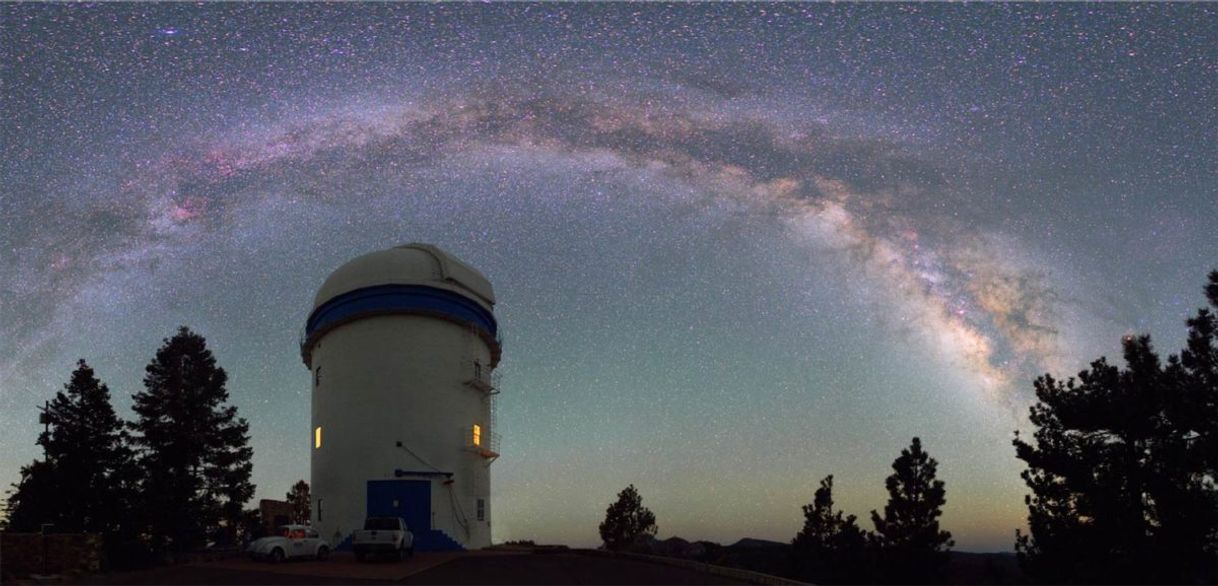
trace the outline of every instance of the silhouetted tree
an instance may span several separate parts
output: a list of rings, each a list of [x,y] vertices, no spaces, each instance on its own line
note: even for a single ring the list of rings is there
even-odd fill
[[[1016,433],[1017,456],[1029,465],[1021,475],[1034,494],[1027,497],[1029,534],[1017,533],[1016,548],[1025,571],[1042,581],[1085,583],[1212,582],[1218,579],[1215,545],[1218,540],[1218,490],[1215,485],[1218,450],[1218,349],[1214,340],[1218,322],[1212,312],[1204,308],[1190,321],[1188,347],[1162,366],[1148,336],[1126,337],[1123,346],[1126,368],[1120,369],[1101,358],[1066,383],[1046,374],[1034,382],[1038,403],[1031,408],[1030,420],[1036,427],[1034,444],[1025,442]],[[1218,308],[1218,272],[1213,272],[1206,290],[1211,305]]]
[[[150,472],[141,487],[149,531],[178,551],[200,546],[208,537],[222,543],[234,543],[242,517],[242,506],[253,496],[254,486],[250,481],[252,449],[248,445],[248,423],[237,416],[237,407],[227,405],[226,373],[216,362],[203,337],[182,326],[173,338],[165,340],[146,369],[145,390],[134,395],[134,409],[140,418],[131,426],[137,433],[133,440],[140,449],[140,464]]]
[[[1218,316],[1213,312],[1218,311],[1218,271],[1212,271],[1205,289],[1206,297],[1213,310],[1206,308],[1199,309],[1196,316],[1186,321],[1189,331],[1187,342],[1179,357],[1173,355],[1168,358],[1167,373],[1177,391],[1167,399],[1167,417],[1175,425],[1175,437],[1183,441],[1171,447],[1180,449],[1189,466],[1189,474],[1194,475],[1199,471],[1211,481],[1218,481]]]
[[[636,544],[645,536],[654,536],[657,531],[654,514],[642,505],[642,498],[632,484],[618,494],[618,499],[607,508],[605,520],[599,525],[599,532],[607,550],[621,550]]]
[[[53,523],[57,531],[86,532],[115,534],[131,526],[128,522],[134,476],[131,451],[126,444],[128,438],[124,426],[112,407],[108,388],[98,380],[89,365],[82,359],[64,387],[49,403],[40,421],[47,426],[36,441],[44,450],[44,459],[23,467],[21,480],[16,484],[9,501],[10,528],[15,531],[37,531],[42,523]]]
[[[949,532],[940,530],[939,521],[945,501],[944,482],[936,479],[937,462],[923,450],[919,438],[913,437],[910,448],[903,450],[892,466],[894,473],[885,480],[889,498],[882,517],[875,511],[871,511],[871,519],[876,528],[874,543],[880,550],[885,580],[901,583],[923,583],[940,581],[939,572],[948,559],[947,549],[954,545]]]
[[[826,584],[862,583],[870,581],[866,565],[868,534],[857,526],[855,514],[843,517],[843,511],[833,511],[833,476],[829,475],[820,482],[820,488],[816,490],[813,503],[803,506],[804,526],[791,542],[795,573],[801,578]]]
[[[42,523],[57,523],[60,515],[58,507],[59,501],[56,495],[58,490],[54,466],[44,460],[35,460],[28,465],[21,467],[19,481],[13,484],[7,500],[5,530],[15,532],[33,532],[38,530]]]
[[[244,542],[248,542],[265,536],[266,531],[262,522],[260,509],[256,508],[243,510],[239,530],[240,539]]]
[[[293,485],[290,490],[286,495],[286,500],[292,507],[292,523],[305,524],[310,523],[311,513],[310,491],[308,483],[302,479]]]

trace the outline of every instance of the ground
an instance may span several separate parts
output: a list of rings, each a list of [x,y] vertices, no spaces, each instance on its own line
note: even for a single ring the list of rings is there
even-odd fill
[[[587,555],[571,552],[548,553],[479,551],[454,553],[422,553],[402,562],[390,561],[358,562],[348,553],[336,553],[327,561],[291,561],[275,564],[238,559],[155,568],[147,571],[93,575],[73,580],[73,584],[275,584],[563,584],[740,584],[745,583],[720,576],[688,569],[641,561]]]
[[[745,583],[720,576],[688,569],[653,563],[616,558],[596,557],[571,553],[538,555],[466,557],[408,577],[401,582],[407,584],[684,584],[740,584]]]

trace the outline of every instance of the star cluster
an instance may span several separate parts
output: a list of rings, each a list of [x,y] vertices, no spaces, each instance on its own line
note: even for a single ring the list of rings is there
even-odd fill
[[[881,506],[888,463],[915,434],[940,461],[949,504],[943,521],[963,549],[1009,549],[1024,512],[1011,431],[1025,428],[1031,378],[1044,371],[1067,375],[1100,354],[1112,354],[1127,331],[1150,331],[1165,350],[1177,347],[1204,274],[1218,261],[1218,16],[1209,5],[443,4],[4,4],[0,218],[0,421],[6,430],[0,482],[9,483],[36,453],[36,408],[64,382],[75,358],[86,357],[114,391],[122,413],[158,341],[183,323],[203,332],[230,373],[232,400],[251,422],[259,497],[276,497],[308,472],[308,377],[295,347],[314,291],[330,270],[357,254],[409,241],[435,242],[484,271],[495,285],[506,342],[499,424],[506,452],[495,466],[495,537],[590,544],[603,508],[619,487],[634,482],[659,517],[662,534],[729,541],[745,536],[789,540],[819,478],[834,473],[845,509],[858,515]]]

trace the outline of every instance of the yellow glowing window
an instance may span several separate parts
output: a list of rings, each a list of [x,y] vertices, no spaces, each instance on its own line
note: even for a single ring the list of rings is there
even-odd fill
[[[322,428],[319,426],[315,428],[314,439],[315,449],[320,448],[322,444]]]
[[[481,431],[481,427],[475,424],[473,427],[473,444],[476,446],[480,446]]]

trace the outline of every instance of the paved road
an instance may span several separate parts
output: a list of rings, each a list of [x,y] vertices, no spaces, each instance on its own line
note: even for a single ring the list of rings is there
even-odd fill
[[[667,565],[616,558],[597,557],[570,553],[510,556],[472,556],[462,557],[408,577],[401,582],[405,584],[432,584],[455,585],[484,584],[520,585],[539,584],[578,584],[582,585],[625,584],[744,584],[725,577]]]
[[[208,564],[189,564],[157,568],[143,571],[102,574],[78,578],[67,582],[71,584],[94,585],[233,585],[331,585],[350,584],[354,585],[375,584],[395,584],[395,581],[365,580],[349,578],[305,576],[254,570],[244,570],[221,567]]]
[[[527,553],[468,552],[456,554],[420,554],[407,561],[358,563],[348,554],[336,554],[328,561],[291,561],[275,565],[239,559],[156,568],[144,571],[85,576],[70,582],[76,584],[117,585],[169,584],[178,585],[217,584],[249,585],[356,584],[498,584],[511,585],[542,584],[742,584],[728,578],[687,569],[639,561],[565,553],[532,554]]]
[[[393,584],[410,575],[447,562],[461,555],[485,555],[480,552],[470,553],[420,553],[406,560],[376,559],[366,562],[357,562],[350,552],[335,552],[326,561],[309,560],[290,560],[276,564],[239,557],[223,560],[154,568],[144,571],[83,577],[74,583],[84,584],[329,584]]]

